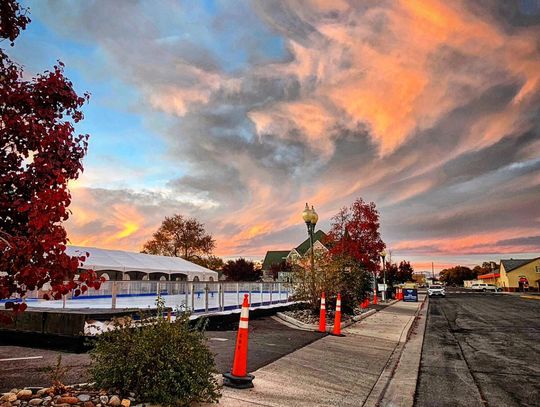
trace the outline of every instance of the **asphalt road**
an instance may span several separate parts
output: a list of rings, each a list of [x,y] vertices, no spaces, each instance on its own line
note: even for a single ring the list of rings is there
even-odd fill
[[[86,371],[90,360],[88,354],[78,354],[33,348],[13,346],[0,346],[0,392],[8,391],[13,388],[19,388],[27,386],[49,386],[51,382],[47,368],[56,363],[58,355],[62,355],[62,366],[67,367],[64,383],[69,384],[81,383],[89,381]],[[249,339],[248,370],[253,371],[275,360],[320,338],[323,334],[298,330],[287,327],[269,317],[265,317],[250,320],[249,325],[250,335]],[[237,331],[207,331],[208,345],[214,354],[217,370],[221,373],[231,370]],[[4,359],[23,358],[33,357],[36,359],[10,360]]]
[[[453,406],[540,406],[540,301],[524,300],[512,295],[482,293],[461,294],[449,292],[446,298],[430,298],[428,316],[414,406],[422,407]]]

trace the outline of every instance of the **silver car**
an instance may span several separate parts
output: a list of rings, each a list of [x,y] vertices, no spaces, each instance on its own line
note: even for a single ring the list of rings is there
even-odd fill
[[[436,296],[440,296],[445,297],[445,290],[444,286],[440,285],[430,285],[428,288],[428,296],[431,297]]]

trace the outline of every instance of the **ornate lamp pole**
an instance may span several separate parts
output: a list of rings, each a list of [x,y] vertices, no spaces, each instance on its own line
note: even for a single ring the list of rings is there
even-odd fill
[[[311,281],[312,295],[316,297],[315,290],[314,260],[313,243],[313,237],[315,226],[318,220],[318,215],[314,209],[312,205],[310,210],[308,203],[307,202],[305,208],[302,214],[302,217],[307,227],[310,240],[310,247],[311,251],[310,255],[311,267]]]
[[[386,301],[386,269],[385,264],[386,252],[384,249],[380,254],[381,260],[382,258],[383,268],[383,286],[384,288],[382,292],[382,299],[385,303]]]

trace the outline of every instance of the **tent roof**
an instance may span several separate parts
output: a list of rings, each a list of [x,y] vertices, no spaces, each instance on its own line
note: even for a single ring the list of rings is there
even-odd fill
[[[71,256],[86,256],[87,252],[89,255],[80,268],[98,271],[107,270],[124,271],[139,271],[149,273],[160,273],[171,274],[180,273],[192,276],[198,275],[205,277],[214,277],[217,281],[218,273],[178,257],[161,256],[117,250],[113,250],[90,247],[76,246],[67,246],[66,253]]]

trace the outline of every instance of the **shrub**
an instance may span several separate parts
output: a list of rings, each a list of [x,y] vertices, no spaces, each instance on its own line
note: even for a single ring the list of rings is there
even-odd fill
[[[170,322],[162,316],[142,318],[140,322],[135,322],[128,318],[116,320],[114,330],[103,333],[96,338],[94,348],[90,353],[91,360],[90,375],[99,388],[118,390],[125,394],[133,391],[139,400],[168,405],[189,405],[194,402],[216,402],[220,396],[218,384],[212,373],[216,373],[213,356],[206,344],[203,326],[190,327],[188,313],[177,312],[177,320]],[[158,312],[163,309],[158,303]]]
[[[369,295],[372,280],[370,274],[357,262],[347,256],[318,255],[315,261],[315,273],[312,275],[308,259],[293,265],[295,273],[295,293],[294,298],[299,301],[305,301],[314,314],[318,314],[320,306],[320,294],[325,291],[327,307],[333,308],[338,293],[341,294],[342,310],[347,313],[353,313],[363,299]]]

